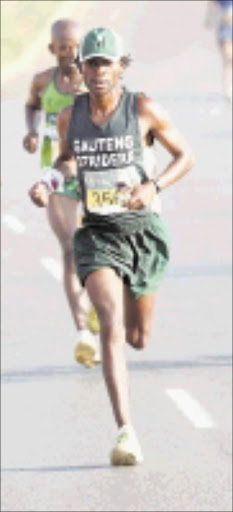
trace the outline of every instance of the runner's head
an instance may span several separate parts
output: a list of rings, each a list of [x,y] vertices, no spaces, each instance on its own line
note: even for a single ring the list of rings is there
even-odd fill
[[[61,68],[65,71],[69,71],[75,64],[75,60],[77,56],[79,40],[80,38],[80,32],[78,24],[74,21],[69,19],[63,19],[55,21],[51,28],[51,41],[49,45],[49,49],[52,54],[56,57],[58,65]]]
[[[98,96],[102,96],[110,93],[118,84],[122,77],[123,71],[130,63],[130,57],[125,55],[125,53],[122,40],[118,34],[109,28],[103,27],[98,27],[88,32],[83,39],[80,46],[79,55],[79,63],[86,84],[90,92]]]

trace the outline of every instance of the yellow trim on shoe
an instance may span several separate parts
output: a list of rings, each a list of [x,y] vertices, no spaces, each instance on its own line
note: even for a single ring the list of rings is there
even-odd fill
[[[112,451],[110,456],[111,464],[117,466],[131,466],[139,464],[143,462],[143,460],[142,459],[138,459],[135,454],[128,452],[116,447]]]
[[[75,348],[74,355],[75,360],[79,363],[82,364],[88,368],[92,368],[98,365],[101,361],[97,343],[94,339],[90,341],[85,341],[85,339],[82,341],[78,342],[78,343]]]
[[[97,313],[94,307],[92,306],[88,312],[87,315],[87,327],[93,335],[94,334],[99,334],[100,330],[100,327],[98,318]]]
[[[82,364],[88,368],[91,368],[95,366],[94,360],[96,355],[96,351],[95,348],[88,343],[83,342],[79,342],[76,347],[75,350],[75,357],[76,361]]]
[[[139,464],[143,462],[143,458],[140,446],[135,433],[131,426],[124,426],[120,428],[116,444],[111,452],[110,457],[111,464],[117,466],[128,466],[135,465]]]

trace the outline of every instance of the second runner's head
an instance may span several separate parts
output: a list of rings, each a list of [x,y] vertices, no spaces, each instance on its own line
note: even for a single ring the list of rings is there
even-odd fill
[[[86,85],[90,92],[96,96],[104,96],[110,94],[118,85],[122,77],[123,71],[130,63],[130,57],[126,55],[121,37],[114,31],[106,27],[98,27],[88,32],[84,37],[80,45],[78,62]]]
[[[50,51],[56,58],[58,66],[65,72],[69,72],[75,65],[75,60],[77,57],[79,43],[80,37],[80,31],[78,23],[72,20],[68,19],[60,19],[53,23],[51,30],[51,41],[48,47]]]

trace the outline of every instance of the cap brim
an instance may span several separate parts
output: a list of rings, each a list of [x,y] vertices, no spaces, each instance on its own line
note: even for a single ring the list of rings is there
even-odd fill
[[[119,61],[121,57],[111,56],[101,53],[94,53],[84,57],[82,56],[80,56],[80,62],[84,62],[93,58],[99,58],[97,57],[103,58],[111,62],[117,62]]]

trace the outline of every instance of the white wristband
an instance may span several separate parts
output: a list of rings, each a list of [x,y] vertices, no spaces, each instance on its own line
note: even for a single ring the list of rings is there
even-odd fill
[[[46,171],[41,180],[41,182],[46,184],[51,192],[57,191],[61,188],[64,183],[64,177],[61,171],[58,170],[54,168],[51,168]]]

